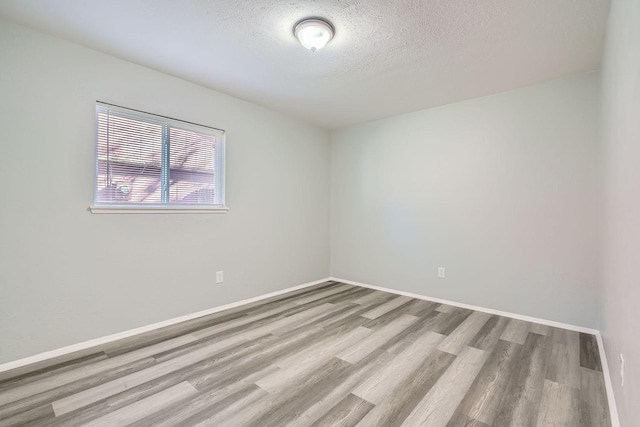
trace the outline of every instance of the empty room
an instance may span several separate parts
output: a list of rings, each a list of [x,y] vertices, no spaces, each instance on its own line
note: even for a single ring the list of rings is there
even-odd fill
[[[557,426],[640,427],[640,234],[640,0],[295,0],[0,0],[0,182],[0,426],[347,426],[518,427]]]

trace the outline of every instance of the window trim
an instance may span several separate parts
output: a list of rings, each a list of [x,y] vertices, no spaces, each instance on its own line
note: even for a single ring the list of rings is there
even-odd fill
[[[151,213],[174,214],[182,213],[205,214],[209,213],[220,214],[225,214],[230,209],[226,206],[181,205],[143,205],[139,204],[125,205],[111,205],[93,204],[89,206],[89,211],[93,214],[107,214],[111,213],[122,214],[146,214]]]
[[[94,105],[96,118],[95,131],[94,178],[94,200],[87,210],[93,214],[107,214],[111,213],[122,214],[146,214],[150,213],[173,214],[185,213],[192,214],[215,213],[213,214],[227,213],[229,209],[225,204],[226,146],[226,130],[165,116],[101,101],[96,101]],[[147,116],[150,120],[156,120],[163,125],[163,133],[166,127],[171,126],[181,129],[201,132],[202,128],[209,129],[222,134],[218,137],[217,146],[218,155],[216,162],[216,171],[222,169],[222,173],[216,173],[215,184],[220,194],[220,203],[207,205],[189,204],[113,204],[96,202],[97,180],[97,153],[98,147],[97,140],[98,126],[97,122],[98,112],[98,107],[112,108],[126,114],[130,112],[137,113],[141,116]]]

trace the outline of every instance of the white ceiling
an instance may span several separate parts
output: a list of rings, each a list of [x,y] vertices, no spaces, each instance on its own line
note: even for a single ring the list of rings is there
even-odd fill
[[[356,123],[494,93],[599,68],[609,0],[101,0],[0,0],[0,14],[27,25],[96,49],[292,115],[328,128],[337,128]],[[309,15],[328,18],[336,28],[336,36],[323,50],[313,53],[301,47],[292,34],[294,23]]]

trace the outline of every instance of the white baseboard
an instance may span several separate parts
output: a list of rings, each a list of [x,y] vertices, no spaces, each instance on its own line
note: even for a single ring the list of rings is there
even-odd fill
[[[594,329],[528,316],[481,307],[438,298],[435,298],[394,289],[357,282],[340,278],[330,277],[329,280],[391,293],[453,306],[487,313],[545,325],[595,335],[597,339],[599,352],[601,360],[611,418],[612,427],[620,427],[608,366],[601,335],[599,331]]]
[[[615,398],[611,381],[610,373],[609,369],[605,350],[602,338],[600,332],[596,330],[596,335],[599,351],[605,382],[606,392],[607,390],[607,396],[610,412],[612,427],[620,427],[619,417],[617,411],[617,407],[615,402]]]
[[[270,293],[235,302],[198,312],[189,314],[164,321],[117,333],[103,337],[90,340],[34,355],[0,365],[0,373],[6,372],[44,361],[91,348],[150,331],[201,317],[247,304],[255,302],[326,282],[331,280],[328,278],[322,279],[291,287]]]

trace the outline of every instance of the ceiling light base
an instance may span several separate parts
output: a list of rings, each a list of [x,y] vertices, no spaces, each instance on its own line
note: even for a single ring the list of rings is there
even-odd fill
[[[330,22],[321,18],[307,18],[297,23],[294,28],[294,34],[303,46],[313,52],[314,52],[324,47],[334,36],[334,28]]]

